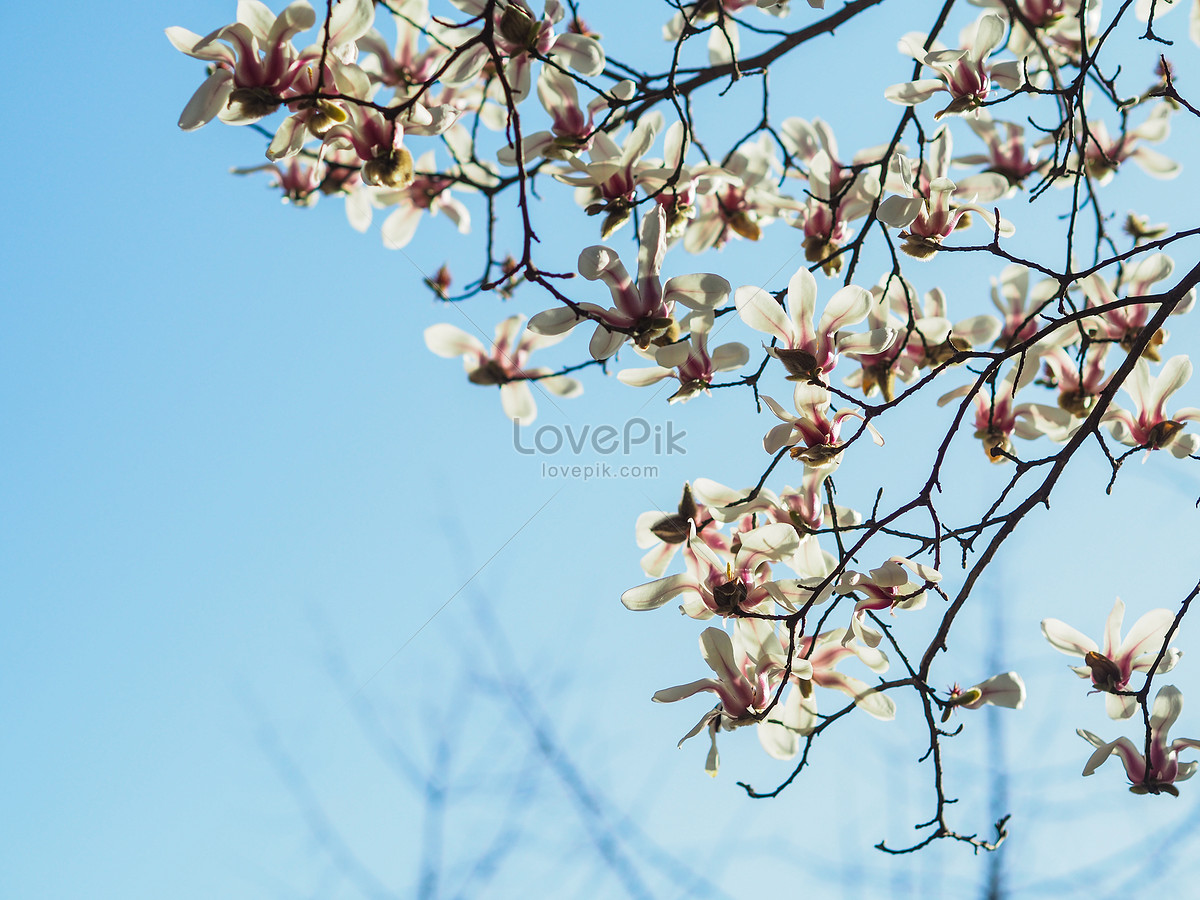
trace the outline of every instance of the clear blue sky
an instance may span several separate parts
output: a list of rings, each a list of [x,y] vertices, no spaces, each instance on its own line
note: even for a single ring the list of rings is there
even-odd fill
[[[691,896],[687,871],[734,897],[765,889],[816,896],[970,896],[985,874],[983,858],[949,845],[895,860],[869,849],[879,839],[901,844],[929,813],[928,769],[919,766],[919,711],[906,703],[890,726],[866,718],[819,742],[813,769],[776,802],[747,801],[735,780],[767,787],[791,769],[764,757],[752,733],[723,735],[721,777],[705,777],[701,744],[673,747],[705,704],[650,705],[654,690],[704,676],[693,626],[667,609],[635,617],[618,604],[621,591],[642,581],[632,523],[640,511],[675,504],[683,480],[705,475],[735,485],[753,483],[765,464],[757,444],[766,422],[733,392],[677,408],[592,373],[581,399],[539,404],[543,423],[619,423],[637,414],[687,430],[686,454],[629,460],[660,467],[656,478],[561,483],[541,477],[542,460],[516,453],[495,392],[467,384],[457,363],[428,353],[421,332],[436,321],[490,332],[502,316],[544,308],[541,296],[439,309],[419,280],[447,260],[472,269],[478,246],[435,219],[402,255],[350,230],[336,199],[305,211],[281,206],[262,178],[234,178],[227,169],[258,162],[263,144],[252,132],[215,125],[184,135],[174,125],[203,68],[170,47],[161,30],[176,23],[202,33],[234,18],[233,2],[85,4],[54,12],[23,4],[8,14],[21,87],[9,111],[0,376],[4,431],[0,514],[0,881],[4,898],[411,897],[434,851],[426,774],[443,771],[448,792],[439,871],[450,894],[470,876],[465,896],[618,897],[626,866],[656,897]],[[1125,468],[1112,498],[1103,497],[1104,461],[1084,461],[1050,511],[1030,520],[961,630],[960,667],[937,670],[946,682],[982,680],[1001,621],[1003,666],[1023,673],[1031,694],[1025,711],[1004,714],[1013,824],[1007,875],[1022,896],[1105,896],[1149,860],[1162,888],[1193,878],[1194,843],[1160,839],[1164,825],[1196,819],[1197,784],[1178,798],[1129,796],[1114,763],[1086,782],[1078,776],[1088,752],[1074,727],[1117,733],[1037,632],[1049,614],[1096,634],[1116,594],[1136,610],[1172,604],[1191,586],[1199,479],[1192,465],[1158,458]],[[870,118],[896,110],[866,88],[907,79],[912,68],[881,39],[878,68],[808,59],[791,77],[813,104],[784,113],[832,119],[846,150],[871,141]],[[960,828],[986,830],[986,721],[979,715],[947,751]],[[795,270],[793,237],[698,260],[674,250],[667,273],[717,270],[736,285]],[[1193,158],[1171,186],[1131,174],[1130,195],[1156,218],[1191,226]],[[847,502],[866,508],[891,456],[923,446],[917,425],[845,477]],[[595,224],[567,202],[541,231],[567,269]],[[965,458],[955,474],[965,505],[978,504],[999,475]],[[856,111],[826,109],[821,78],[861,82]],[[623,25],[616,3],[586,18],[615,43]],[[512,843],[494,873],[470,870],[506,835]],[[664,5],[638,45],[667,59],[657,33]],[[545,354],[550,364],[583,358],[579,341]],[[1164,148],[1179,155],[1197,144],[1194,126]],[[1196,326],[1179,322],[1174,347],[1196,346]],[[1197,698],[1177,730],[1200,736]],[[1173,682],[1197,685],[1187,658]],[[956,315],[980,310],[981,296],[957,303]],[[1180,45],[1180,62],[1198,63],[1195,46]],[[1194,384],[1179,403],[1200,405]],[[632,256],[627,230],[614,245]],[[843,46],[866,47],[861,29]]]

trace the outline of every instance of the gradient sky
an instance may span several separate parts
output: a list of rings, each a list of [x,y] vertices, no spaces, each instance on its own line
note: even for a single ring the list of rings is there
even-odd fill
[[[434,219],[403,253],[350,230],[336,198],[303,211],[281,205],[262,177],[231,177],[229,168],[257,163],[264,143],[250,131],[213,124],[187,135],[174,125],[203,68],[171,48],[161,30],[176,23],[203,34],[234,17],[232,1],[57,7],[53,31],[42,7],[18,5],[7,18],[25,88],[10,111],[8,207],[2,238],[6,291],[0,310],[0,396],[6,425],[0,481],[3,627],[0,631],[0,878],[5,898],[411,897],[433,877],[450,896],[623,896],[743,896],[762,889],[811,896],[969,896],[986,876],[986,861],[955,845],[893,859],[870,849],[879,839],[902,845],[931,810],[917,708],[903,699],[896,723],[859,720],[819,741],[813,768],[777,801],[747,801],[736,780],[770,787],[792,768],[766,758],[751,733],[723,735],[721,776],[704,776],[702,740],[674,749],[706,704],[651,705],[654,690],[704,676],[695,626],[667,609],[636,616],[619,606],[620,592],[642,581],[632,524],[640,511],[674,505],[684,480],[704,475],[734,485],[753,483],[766,465],[757,444],[766,422],[735,392],[677,407],[590,371],[581,399],[540,401],[539,425],[621,425],[634,416],[687,431],[684,454],[635,453],[621,463],[658,467],[654,477],[586,481],[543,477],[544,457],[518,454],[495,392],[467,384],[458,363],[429,354],[421,333],[444,321],[487,337],[500,317],[545,307],[538,295],[441,307],[420,279],[448,261],[462,282],[475,270],[479,242]],[[960,829],[986,831],[989,748],[1001,740],[1009,763],[1007,877],[1019,896],[1097,896],[1183,884],[1194,875],[1195,844],[1173,829],[1197,824],[1196,789],[1178,798],[1129,796],[1114,762],[1086,782],[1078,776],[1089,750],[1072,730],[1119,733],[1037,631],[1050,614],[1097,635],[1116,595],[1138,611],[1176,604],[1192,585],[1199,480],[1193,463],[1159,457],[1126,466],[1110,498],[1104,459],[1090,453],[1064,481],[1050,511],[1033,514],[961,623],[955,663],[934,670],[944,682],[983,680],[993,660],[1023,673],[1031,694],[1025,711],[975,717],[947,751]],[[844,29],[833,57],[806,57],[774,80],[776,94],[811,101],[781,114],[824,115],[849,150],[878,140],[872,118],[895,113],[877,91],[909,76],[912,64],[862,27]],[[846,504],[867,508],[879,483],[905,485],[922,474],[907,467],[949,415],[931,409],[839,474]],[[791,233],[696,260],[673,250],[665,274],[717,270],[732,282],[780,285],[799,263]],[[1180,119],[1166,151],[1185,161],[1185,175],[1167,184],[1130,171],[1124,202],[1179,227],[1194,227],[1196,129]],[[568,270],[597,227],[565,198],[542,219],[545,254]],[[1002,482],[966,440],[949,477],[968,512]],[[957,316],[984,310],[985,298],[976,261],[943,270],[976,293],[951,303]],[[637,5],[612,3],[587,20],[614,43]],[[664,5],[633,45],[666,60],[657,32]],[[550,366],[582,360],[583,340],[544,353]],[[736,113],[701,111],[701,126],[735,133]],[[1169,352],[1196,345],[1196,324],[1179,320]],[[830,108],[831,73],[856,101]],[[1187,692],[1197,679],[1187,658],[1171,680]],[[1177,730],[1200,735],[1193,701]],[[1179,63],[1200,63],[1194,45],[1178,44]],[[1038,234],[1017,235],[1019,252],[1036,252]],[[895,36],[917,24],[889,12]],[[631,259],[629,228],[612,245]],[[846,48],[879,64],[845,63]],[[1192,384],[1177,405],[1200,405]]]

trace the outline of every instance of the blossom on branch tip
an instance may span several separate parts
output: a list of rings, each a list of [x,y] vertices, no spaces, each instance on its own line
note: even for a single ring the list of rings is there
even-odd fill
[[[426,345],[435,354],[448,358],[462,355],[467,378],[474,385],[499,385],[502,406],[506,415],[521,426],[535,421],[537,411],[529,381],[536,380],[540,388],[561,397],[575,397],[582,393],[582,386],[576,379],[553,374],[550,368],[525,368],[532,350],[556,344],[562,337],[536,334],[523,329],[524,316],[516,315],[505,319],[496,326],[494,342],[490,351],[475,337],[452,325],[439,324],[428,327],[424,333]]]
[[[833,397],[826,388],[818,384],[800,383],[794,387],[793,399],[798,415],[792,415],[771,397],[762,394],[762,400],[783,424],[775,426],[764,436],[763,443],[765,451],[772,454],[786,447],[791,447],[790,454],[792,458],[802,460],[806,466],[822,470],[827,474],[838,467],[844,447],[840,434],[846,418],[861,419],[872,440],[880,447],[885,443],[882,437],[858,410],[842,409],[830,418],[827,414]]]
[[[1108,743],[1091,732],[1077,728],[1077,733],[1097,749],[1087,761],[1082,774],[1088,777],[1114,753],[1120,758],[1131,784],[1130,791],[1136,794],[1151,794],[1168,793],[1174,796],[1179,794],[1176,783],[1192,777],[1200,763],[1196,761],[1181,763],[1178,758],[1179,752],[1186,748],[1200,749],[1200,740],[1181,738],[1168,743],[1167,734],[1182,712],[1183,694],[1172,684],[1159,689],[1154,702],[1150,718],[1150,763],[1129,738],[1122,737]]]
[[[1139,357],[1132,372],[1121,386],[1134,402],[1135,413],[1113,404],[1105,413],[1102,419],[1109,429],[1114,439],[1127,446],[1136,447],[1146,446],[1147,450],[1167,449],[1178,459],[1195,454],[1200,447],[1200,435],[1183,432],[1184,422],[1200,420],[1200,409],[1191,407],[1181,409],[1169,418],[1165,410],[1165,401],[1186,383],[1192,374],[1192,364],[1186,355],[1171,357],[1164,365],[1159,375],[1152,377],[1145,357]]]
[[[901,193],[889,196],[878,207],[878,219],[886,224],[901,229],[900,234],[904,241],[900,248],[908,255],[921,260],[931,259],[941,247],[943,240],[956,230],[969,224],[968,212],[976,212],[998,236],[1009,237],[1015,233],[1015,227],[1005,219],[996,217],[993,211],[972,202],[960,203],[951,201],[958,189],[957,185],[947,177],[934,178],[929,184],[927,192],[922,192],[914,188],[913,163],[901,154],[892,159],[891,171],[898,179],[897,188]]]
[[[818,323],[814,326],[815,304],[817,291],[816,278],[803,266],[790,278],[783,306],[762,288],[751,286],[740,287],[735,294],[735,304],[739,315],[747,326],[776,338],[777,346],[765,347],[768,354],[783,362],[789,380],[819,383],[837,366],[839,352],[858,353],[879,353],[889,348],[898,336],[895,330],[885,327],[862,333],[842,333],[845,327],[856,324],[867,318],[872,302],[871,292],[852,284],[839,289],[829,300]]]
[[[866,574],[852,571],[845,572],[833,589],[838,595],[861,594],[853,613],[850,626],[841,642],[846,645],[855,639],[869,647],[877,647],[883,635],[866,623],[866,611],[921,609],[926,603],[926,587],[940,582],[942,575],[934,568],[901,556],[894,556]],[[911,581],[907,571],[914,573],[922,582]]]
[[[634,282],[617,254],[603,244],[587,248],[580,253],[578,267],[580,274],[589,281],[601,280],[609,287],[615,305],[607,309],[592,303],[579,303],[573,307],[560,307],[539,313],[530,320],[530,331],[547,335],[563,335],[588,317],[597,323],[588,349],[595,360],[609,359],[630,338],[644,350],[652,344],[663,346],[674,342],[680,334],[679,323],[672,317],[677,302],[693,310],[712,310],[729,295],[730,285],[725,279],[714,274],[694,274],[674,277],[662,284],[660,273],[666,250],[663,209],[657,205],[643,219],[638,260],[638,280]]]
[[[1095,690],[1106,693],[1106,711],[1111,719],[1124,719],[1133,715],[1137,707],[1134,697],[1112,692],[1130,690],[1129,680],[1134,672],[1147,673],[1153,668],[1174,619],[1173,613],[1166,609],[1155,609],[1145,614],[1135,622],[1123,640],[1120,635],[1125,608],[1123,603],[1118,597],[1106,622],[1103,650],[1090,638],[1058,619],[1048,618],[1041,623],[1042,632],[1053,647],[1064,654],[1083,658],[1085,665],[1071,668],[1080,678],[1090,678]],[[1165,673],[1174,668],[1183,653],[1172,646],[1166,650],[1155,673]]]
[[[965,690],[956,685],[951,689],[942,714],[941,721],[946,723],[956,708],[977,709],[984,705],[990,705],[1014,709],[1022,709],[1026,696],[1026,689],[1023,681],[1016,672],[1007,672],[990,678]]]
[[[924,49],[925,36],[915,33],[907,35],[900,41],[899,50],[937,73],[937,77],[893,85],[885,91],[885,97],[891,102],[907,106],[917,105],[941,91],[949,92],[951,98],[950,103],[936,114],[935,119],[947,115],[961,115],[975,111],[990,95],[992,81],[1005,90],[1015,90],[1021,86],[1021,64],[1016,60],[989,65],[987,59],[1002,43],[1007,27],[1004,18],[994,13],[986,13],[973,25],[964,30],[960,37],[963,47],[957,50],[939,49],[937,44],[928,51]]]
[[[692,312],[681,322],[681,329],[689,333],[689,338],[656,348],[652,354],[649,349],[634,348],[639,354],[658,363],[652,368],[621,369],[617,376],[622,383],[637,387],[655,384],[666,378],[676,377],[681,387],[667,399],[669,403],[684,402],[700,394],[710,394],[709,387],[715,373],[734,370],[745,365],[749,358],[749,351],[743,344],[735,342],[723,344],[710,353],[707,347],[707,336],[713,325],[713,315],[709,312]]]

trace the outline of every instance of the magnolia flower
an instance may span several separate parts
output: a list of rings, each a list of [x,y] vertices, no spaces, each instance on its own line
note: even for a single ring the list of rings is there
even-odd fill
[[[1040,151],[1036,146],[1030,147],[1026,145],[1023,126],[1015,123],[994,121],[985,109],[979,109],[974,116],[967,119],[970,128],[985,142],[987,153],[968,155],[954,159],[954,164],[966,166],[984,165],[987,172],[999,174],[1008,182],[1010,194],[1023,184],[1033,174],[1041,175],[1049,171],[1051,160],[1040,160]],[[1005,130],[1004,138],[1000,135],[998,128],[1001,124]]]
[[[581,251],[578,263],[580,274],[590,281],[602,280],[609,288],[616,306],[606,309],[592,303],[578,303],[575,308],[562,307],[537,313],[530,322],[530,331],[546,335],[564,335],[587,317],[598,322],[590,344],[591,355],[598,360],[610,358],[631,337],[643,350],[655,342],[661,346],[674,341],[679,335],[679,325],[672,316],[676,301],[693,310],[708,310],[716,307],[729,295],[730,285],[725,279],[712,273],[677,276],[662,284],[659,275],[666,250],[663,209],[656,206],[643,220],[638,258],[638,280],[634,283],[616,253],[601,244]]]
[[[291,43],[292,36],[313,26],[316,14],[307,2],[292,3],[277,18],[260,0],[242,0],[238,7],[238,20],[203,37],[177,26],[167,28],[166,34],[171,43],[184,54],[215,64],[210,75],[188,102],[179,119],[179,127],[187,131],[199,128],[216,116],[230,124],[250,124],[274,112],[282,102],[282,95],[304,68],[297,64],[297,52]]]
[[[1125,606],[1118,597],[1106,622],[1103,653],[1094,640],[1059,620],[1050,617],[1041,623],[1042,632],[1054,648],[1068,655],[1082,657],[1086,665],[1071,668],[1080,678],[1090,678],[1096,690],[1106,693],[1106,710],[1111,719],[1121,719],[1131,717],[1136,710],[1135,698],[1112,692],[1130,690],[1129,682],[1133,672],[1150,672],[1175,618],[1168,609],[1155,609],[1138,618],[1122,642],[1120,635]],[[1183,653],[1175,648],[1168,648],[1155,672],[1160,674],[1174,668]]]
[[[1103,365],[1110,345],[1104,344],[1089,344],[1081,359],[1072,358],[1063,347],[1053,347],[1041,357],[1045,365],[1047,386],[1058,388],[1057,406],[1053,407],[1033,403],[1019,405],[1014,412],[1022,421],[1015,430],[1023,437],[1031,437],[1030,430],[1040,433],[1056,443],[1067,443],[1083,423],[1108,379]]]
[[[732,559],[728,553],[720,553],[696,537],[694,523],[684,554],[688,572],[669,576],[629,589],[622,594],[621,601],[626,608],[636,611],[657,609],[676,596],[684,599],[680,610],[690,617],[703,620],[717,615],[729,616],[738,611],[747,611],[771,602],[782,602],[791,607],[797,600],[819,602],[828,596],[827,592],[819,595],[806,584],[786,581],[782,586],[770,585],[771,563],[787,561],[799,549],[800,540],[794,528],[780,523],[771,523],[738,534]]]
[[[1153,294],[1153,285],[1168,278],[1174,270],[1174,263],[1166,254],[1156,253],[1138,260],[1129,266],[1114,289],[1098,272],[1079,280],[1079,285],[1087,298],[1089,307],[1093,307],[1119,303],[1118,289],[1129,299]],[[1128,352],[1140,335],[1152,311],[1152,303],[1135,303],[1108,310],[1099,316],[1087,320],[1084,327],[1090,337],[1117,342]],[[1170,337],[1166,329],[1159,329],[1141,352],[1144,357],[1153,362],[1160,362],[1159,347]],[[1172,311],[1171,316],[1189,313],[1195,304],[1196,294],[1193,288]]]
[[[596,113],[609,109],[609,96],[602,94],[593,98],[585,108],[581,107],[574,79],[556,68],[547,66],[542,69],[537,82],[537,96],[552,119],[551,131],[536,132],[523,137],[521,148],[523,160],[531,160],[541,156],[552,159],[566,159],[591,147],[597,130],[593,122]],[[634,93],[634,82],[625,80],[613,87],[611,96],[626,100]],[[496,157],[502,165],[513,166],[517,164],[516,148],[511,145],[500,150]]]
[[[1122,161],[1133,160],[1148,174],[1156,178],[1166,179],[1175,177],[1181,170],[1179,163],[1148,147],[1144,143],[1160,143],[1169,136],[1169,118],[1173,109],[1167,104],[1162,102],[1154,108],[1144,123],[1134,128],[1127,128],[1119,138],[1111,138],[1103,121],[1088,120],[1085,141],[1084,160],[1088,173],[1102,185],[1109,183]]]
[[[921,364],[948,344],[952,326],[949,320],[941,316],[924,316],[915,301],[915,290],[900,276],[887,276],[884,284],[872,288],[872,300],[867,322],[874,329],[887,327],[898,335],[893,345],[880,353],[856,353],[861,369],[842,380],[849,387],[860,388],[868,398],[878,391],[887,403],[893,400],[896,379],[908,384],[916,379]],[[970,349],[970,342],[959,340],[963,347]]]
[[[707,346],[707,336],[713,325],[713,314],[696,312],[687,316],[681,326],[690,332],[688,339],[659,347],[652,353],[637,347],[639,354],[655,361],[655,367],[620,370],[617,377],[623,383],[638,387],[651,385],[671,376],[677,378],[681,387],[667,399],[669,403],[683,402],[701,393],[710,394],[709,386],[715,373],[734,370],[746,364],[749,357],[749,350],[742,343],[733,342],[721,345],[709,353]]]
[[[495,330],[495,339],[490,351],[476,338],[449,324],[436,324],[424,331],[426,345],[437,355],[449,358],[462,355],[469,382],[481,385],[499,385],[502,406],[506,415],[522,426],[534,421],[537,412],[529,381],[536,378],[542,388],[560,397],[574,397],[582,393],[582,384],[570,377],[550,375],[553,370],[546,368],[525,368],[528,357],[533,350],[557,343],[562,337],[534,334],[523,329],[524,316],[516,315],[499,322]]]
[[[698,192],[696,213],[688,225],[682,242],[689,253],[700,253],[712,247],[723,247],[734,235],[753,241],[760,240],[763,227],[782,215],[799,210],[802,205],[793,199],[780,194],[776,183],[777,161],[769,136],[764,134],[759,140],[746,143],[733,152],[720,168],[721,174],[710,174]]]
[[[941,717],[942,722],[947,722],[956,708],[977,709],[984,705],[991,705],[1014,709],[1022,709],[1026,696],[1026,689],[1022,679],[1016,672],[1007,672],[990,678],[965,690],[956,685],[951,689]]]
[[[990,391],[987,386],[965,385],[947,393],[938,399],[938,405],[943,406],[958,398],[971,395],[975,409],[975,437],[981,440],[984,451],[992,463],[1001,464],[1012,454],[1011,436],[1015,433],[1026,439],[1036,438],[1041,432],[1019,419],[1024,408],[1014,404],[1017,391],[1031,382],[1037,375],[1038,367],[1036,360],[1017,361],[1012,364],[1004,379]]]
[[[833,276],[841,270],[842,258],[838,253],[840,248],[851,236],[850,222],[869,213],[880,191],[879,181],[867,171],[843,176],[827,151],[821,149],[810,158],[807,176],[809,198],[792,225],[804,232],[805,259],[811,263],[820,262],[826,275]]]
[[[258,166],[235,168],[231,170],[232,174],[243,175],[261,172],[269,172],[273,175],[271,187],[283,190],[282,202],[300,207],[312,206],[320,198],[322,182],[319,167],[310,161],[294,157],[281,164],[266,164]]]
[[[630,219],[637,188],[643,173],[656,167],[642,161],[662,126],[662,116],[656,112],[643,117],[634,127],[622,146],[618,146],[614,140],[603,131],[595,132],[588,154],[590,162],[585,163],[574,154],[566,156],[566,166],[547,167],[547,171],[557,180],[576,187],[575,201],[590,215],[604,214],[601,227],[601,240],[606,239]]]
[[[1192,364],[1186,355],[1179,355],[1167,360],[1158,376],[1150,376],[1149,366],[1144,357],[1139,357],[1131,374],[1121,387],[1134,401],[1136,414],[1114,405],[1105,412],[1102,420],[1108,427],[1114,439],[1127,446],[1136,447],[1146,446],[1147,450],[1168,449],[1177,459],[1195,454],[1200,447],[1200,435],[1183,432],[1183,422],[1200,419],[1200,409],[1189,407],[1181,409],[1171,418],[1165,413],[1165,403],[1168,397],[1182,387],[1192,375]]]
[[[975,110],[990,96],[992,81],[1005,90],[1016,90],[1022,82],[1020,61],[1011,61],[988,65],[987,58],[1001,43],[1007,30],[1005,21],[999,14],[987,13],[961,33],[962,50],[924,49],[925,35],[911,33],[900,40],[900,52],[910,55],[920,63],[936,71],[938,77],[894,85],[885,90],[885,97],[892,102],[907,106],[919,104],[940,91],[949,92],[952,101],[934,116],[966,114]]]
[[[771,679],[772,669],[770,656],[755,646],[762,632],[748,624],[750,620],[740,619],[735,621],[733,638],[720,629],[711,627],[704,630],[700,638],[701,653],[705,661],[717,676],[658,691],[652,696],[653,702],[672,703],[704,691],[716,694],[720,702],[697,723],[679,742],[678,746],[707,728],[711,738],[711,747],[704,770],[711,776],[716,777],[719,764],[716,735],[719,730],[730,730],[758,722],[760,713],[771,701],[776,688]],[[811,667],[805,660],[795,660],[794,671],[807,673]]]
[[[992,279],[991,297],[993,304],[1004,318],[1000,334],[995,340],[995,346],[1004,349],[1030,338],[1040,330],[1037,317],[1043,308],[1059,291],[1058,282],[1052,279],[1045,279],[1030,287],[1028,269],[1018,264],[1010,264],[1003,269],[999,279]]]
[[[791,687],[781,703],[761,720],[757,730],[760,742],[768,754],[777,759],[792,759],[798,751],[800,737],[811,732],[818,722],[818,705],[814,686],[836,690],[850,697],[856,706],[876,719],[889,722],[895,718],[895,705],[891,698],[859,679],[836,670],[836,666],[844,659],[856,657],[877,675],[886,672],[889,665],[886,655],[880,650],[857,644],[843,645],[844,629],[834,629],[814,637],[808,636],[796,640],[793,660],[807,661],[809,669],[801,669],[799,675],[794,662],[790,677]],[[773,661],[781,673],[786,669],[786,659],[781,642],[776,638],[770,649],[776,655]]]
[[[586,76],[598,75],[605,67],[605,54],[598,41],[587,35],[569,33],[557,34],[554,27],[565,15],[563,4],[557,0],[546,0],[541,20],[523,0],[503,0],[493,5],[484,0],[450,0],[456,7],[474,17],[482,17],[492,7],[493,24],[490,42],[476,41],[481,29],[470,27],[441,27],[431,30],[436,38],[457,49],[449,64],[440,74],[440,81],[451,86],[467,85],[477,79],[492,59],[491,44],[504,61],[504,78],[516,102],[524,99],[529,90],[532,54],[553,60]]]
[[[414,179],[413,155],[402,145],[406,127],[398,121],[385,117],[380,111],[365,106],[351,105],[346,123],[335,125],[326,132],[323,150],[352,149],[363,162],[361,174],[362,180],[369,185],[397,189],[407,187]]]
[[[841,595],[854,593],[864,595],[857,601],[851,620],[850,627],[842,638],[842,643],[847,644],[855,638],[869,647],[876,647],[882,639],[882,634],[866,624],[866,612],[887,609],[921,609],[926,602],[926,587],[941,581],[942,575],[935,569],[904,557],[894,556],[867,574],[851,571],[845,572],[833,590]],[[919,583],[910,580],[906,568],[923,580]]]
[[[420,41],[427,36],[426,28],[429,22],[428,0],[402,0],[391,5],[396,33],[395,50],[391,50],[381,35],[373,30],[358,40],[358,48],[368,57],[360,63],[374,83],[393,90],[396,101],[409,100],[419,87],[432,79],[450,50],[434,41],[423,52],[419,48]]]
[[[793,381],[820,381],[837,366],[839,352],[858,353],[878,353],[890,347],[897,335],[892,328],[880,328],[865,333],[843,334],[842,329],[866,320],[872,301],[871,292],[852,284],[841,288],[830,298],[818,323],[813,325],[817,287],[813,275],[802,265],[789,281],[784,307],[768,293],[759,287],[743,286],[735,292],[735,302],[739,315],[748,326],[775,338],[778,346],[766,347],[767,353],[783,363]]]
[[[1167,734],[1181,713],[1183,705],[1183,694],[1174,686],[1166,685],[1157,692],[1150,719],[1150,757],[1149,764],[1132,741],[1124,737],[1108,742],[1083,729],[1076,729],[1078,734],[1097,748],[1085,765],[1082,775],[1089,776],[1115,752],[1120,758],[1131,783],[1130,792],[1137,794],[1153,794],[1166,793],[1179,796],[1175,783],[1191,778],[1200,762],[1179,763],[1178,756],[1180,751],[1187,748],[1200,749],[1200,740],[1181,738],[1168,743]]]
[[[1001,325],[995,317],[988,315],[977,315],[953,323],[944,341],[935,344],[925,339],[914,341],[911,336],[905,347],[905,352],[917,369],[932,368],[954,359],[958,354],[991,343],[1000,333]],[[924,303],[919,305],[915,302],[916,290],[902,276],[891,279],[884,296],[889,298],[893,312],[907,322],[910,317],[915,321],[949,322],[947,297],[941,288],[933,288],[924,295]],[[922,331],[921,337],[928,338]]]
[[[383,222],[381,230],[384,246],[390,249],[402,249],[412,240],[424,212],[428,211],[432,217],[441,210],[462,235],[470,231],[470,215],[467,207],[451,195],[450,189],[454,179],[438,174],[424,174],[436,172],[434,152],[430,150],[417,160],[416,167],[420,174],[415,174],[411,183],[403,189],[378,191],[373,196],[380,205],[397,207]]]
[[[900,236],[905,239],[900,248],[908,255],[918,259],[930,259],[940,248],[943,240],[960,227],[964,227],[970,221],[965,218],[969,212],[976,212],[998,235],[1008,237],[1015,233],[1015,227],[1003,218],[997,219],[992,211],[972,202],[960,203],[951,201],[960,188],[947,177],[935,177],[923,192],[914,188],[913,163],[901,154],[892,159],[892,175],[897,177],[888,183],[895,184],[903,196],[895,195],[888,197],[878,207],[878,218],[886,224],[901,229]]]
[[[831,419],[827,415],[832,396],[825,387],[809,382],[795,385],[793,397],[795,407],[799,415],[792,415],[771,397],[763,395],[762,400],[783,423],[774,427],[764,436],[763,443],[765,451],[772,454],[785,447],[791,446],[791,458],[802,460],[806,466],[822,469],[827,475],[840,464],[840,455],[844,447],[840,434],[843,424],[847,418],[863,419],[864,425],[877,445],[882,446],[884,442],[882,437],[858,410],[847,409],[839,410]]]

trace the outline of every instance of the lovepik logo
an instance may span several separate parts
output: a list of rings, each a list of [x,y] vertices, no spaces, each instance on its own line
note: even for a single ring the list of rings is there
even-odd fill
[[[674,423],[654,424],[638,416],[625,422],[621,428],[609,424],[576,426],[572,425],[541,425],[533,432],[531,440],[527,437],[523,440],[521,427],[514,420],[513,429],[513,445],[517,452],[526,455],[554,455],[566,449],[577,456],[587,450],[598,455],[631,454],[635,448],[651,449],[654,455],[687,454],[681,442],[688,432],[676,429]]]

